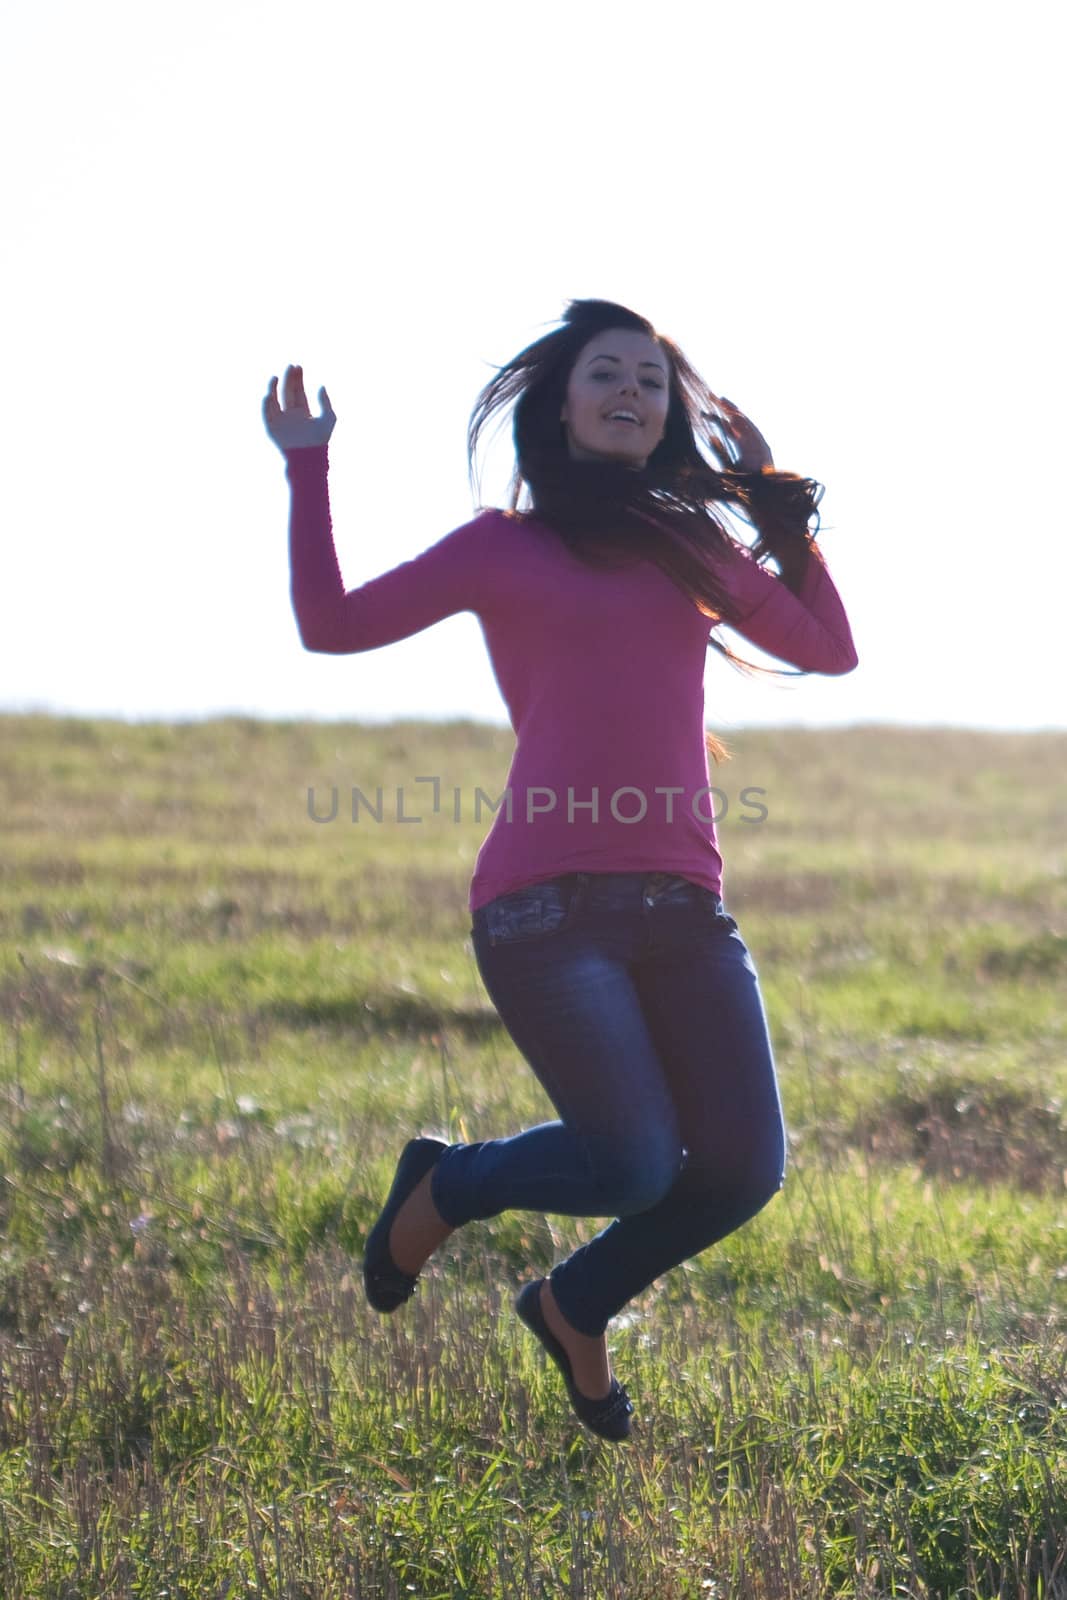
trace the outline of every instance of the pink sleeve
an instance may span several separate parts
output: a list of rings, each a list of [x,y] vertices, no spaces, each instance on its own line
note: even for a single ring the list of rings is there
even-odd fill
[[[798,594],[793,592],[782,580],[760,565],[748,551],[737,545],[737,556],[728,569],[730,592],[740,607],[740,619],[727,624],[763,651],[803,670],[828,675],[844,675],[857,667],[858,659],[845,610],[821,553],[813,550]]]
[[[333,542],[328,490],[328,445],[286,450],[286,469],[291,488],[289,539],[292,602],[302,644],[312,652],[339,654],[373,650],[408,637],[455,613],[478,608],[479,579],[485,568],[482,518],[463,525],[412,559],[346,593]]]

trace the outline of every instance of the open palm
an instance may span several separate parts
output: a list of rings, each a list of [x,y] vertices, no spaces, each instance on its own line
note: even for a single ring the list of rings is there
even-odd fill
[[[311,415],[304,389],[302,367],[290,364],[284,376],[284,409],[277,396],[278,378],[272,376],[263,404],[263,416],[268,435],[282,452],[289,449],[319,446],[328,442],[337,419],[324,386],[318,391],[322,414],[316,418]]]

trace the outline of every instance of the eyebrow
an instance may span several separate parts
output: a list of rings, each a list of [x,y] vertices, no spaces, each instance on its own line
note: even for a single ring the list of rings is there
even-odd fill
[[[612,361],[617,363],[622,359],[617,356],[606,354],[599,354],[591,358],[587,365],[589,365],[598,360],[603,360]],[[651,367],[666,374],[666,370],[661,363],[649,361],[639,363],[639,366],[647,367]]]

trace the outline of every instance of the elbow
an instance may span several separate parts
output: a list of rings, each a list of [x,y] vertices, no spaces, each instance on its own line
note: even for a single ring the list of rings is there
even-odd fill
[[[858,656],[852,647],[840,653],[832,667],[825,669],[827,675],[836,676],[844,676],[854,671],[858,665]]]
[[[301,627],[299,631],[300,640],[305,650],[312,653],[336,656],[360,653],[376,647],[367,637],[353,637],[351,629],[347,630],[338,625],[328,627],[320,624],[317,628]]]
[[[822,641],[819,648],[803,655],[799,654],[781,657],[803,672],[826,676],[843,676],[852,672],[858,666],[858,657],[851,643]]]
[[[305,609],[303,613],[294,607],[294,612],[299,639],[304,649],[311,653],[334,654],[340,651],[339,629],[329,616]]]
[[[298,622],[298,635],[302,646],[307,652],[321,653],[321,643],[312,629]]]
[[[346,645],[327,639],[304,644],[304,648],[311,653],[333,656],[358,653],[358,646]]]
[[[831,677],[844,676],[854,671],[858,664],[858,657],[853,647],[842,645],[833,647],[832,651],[822,650],[817,657],[804,662],[795,662],[804,671]]]
[[[300,641],[304,649],[310,653],[327,654],[334,654],[338,653],[336,645],[327,635],[310,628],[300,627],[299,632]]]

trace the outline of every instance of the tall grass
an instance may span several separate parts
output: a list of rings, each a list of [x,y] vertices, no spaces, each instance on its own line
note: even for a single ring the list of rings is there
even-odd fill
[[[631,1441],[610,1447],[580,1428],[552,1368],[510,1311],[515,1290],[602,1227],[602,1221],[513,1213],[457,1231],[424,1271],[415,1301],[388,1319],[365,1306],[359,1262],[404,1139],[421,1130],[490,1138],[554,1114],[486,1001],[470,948],[466,882],[489,816],[451,821],[451,792],[500,794],[511,749],[507,735],[469,723],[369,728],[225,719],[188,727],[12,716],[1,719],[4,845],[0,895],[0,1594],[58,1600],[79,1596],[475,1597],[928,1597],[932,1600],[1034,1600],[1067,1595],[1067,858],[1063,833],[1067,737],[881,729],[745,732],[716,780],[729,794],[764,786],[767,823],[723,819],[727,900],[761,969],[791,1137],[786,1189],[751,1224],[651,1287],[608,1330],[612,1361],[637,1406]],[[405,789],[423,824],[310,821],[307,788]],[[437,774],[445,800],[437,816],[416,777]]]

